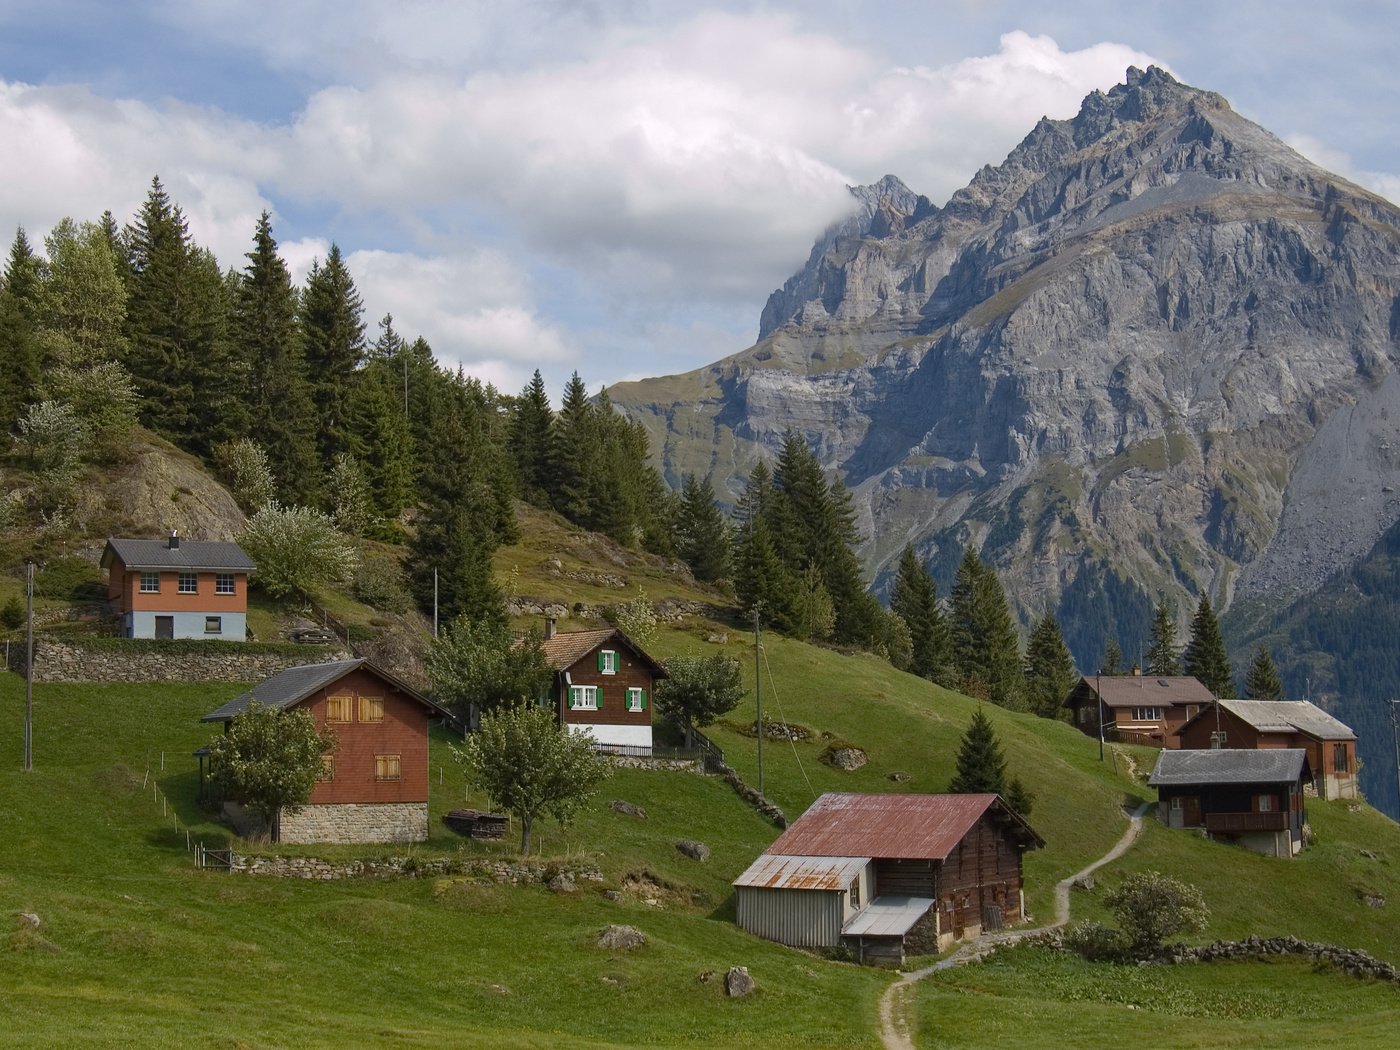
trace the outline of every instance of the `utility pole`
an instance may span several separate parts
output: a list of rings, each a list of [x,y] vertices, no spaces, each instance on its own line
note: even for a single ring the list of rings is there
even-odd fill
[[[1101,764],[1104,760],[1105,756],[1104,723],[1104,708],[1101,690],[1101,673],[1097,674],[1095,688],[1097,704],[1099,749],[1099,757]]]
[[[1396,761],[1397,789],[1400,792],[1400,700],[1392,699],[1388,701]],[[1396,809],[1396,818],[1400,820],[1400,808]]]
[[[33,701],[32,697],[33,675],[33,610],[34,566],[32,562],[26,565],[27,622],[26,643],[26,689],[23,764],[24,771],[28,772],[33,770],[32,727],[32,717]]]
[[[760,606],[756,604],[754,610],[755,662],[755,692],[757,711],[757,721],[758,790],[760,795],[764,795],[764,773],[763,754],[764,732],[762,710],[760,649],[761,645]]]

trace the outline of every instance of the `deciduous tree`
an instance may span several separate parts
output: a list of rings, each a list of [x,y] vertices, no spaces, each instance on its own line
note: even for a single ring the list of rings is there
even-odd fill
[[[519,640],[514,639],[507,624],[495,619],[474,620],[459,616],[445,627],[431,644],[425,658],[425,665],[431,681],[434,699],[451,710],[469,727],[475,727],[482,712],[492,712],[523,702],[538,703],[546,697],[552,673],[542,650],[540,636],[534,632]]]
[[[710,724],[716,719],[734,709],[742,700],[745,694],[738,662],[722,653],[704,657],[689,655],[677,656],[665,661],[667,677],[656,682],[654,699],[657,710],[685,730],[688,744],[693,740],[693,732]]]
[[[274,597],[310,595],[327,582],[351,580],[358,561],[356,550],[324,512],[300,506],[283,506],[274,500],[264,505],[249,519],[239,537],[239,543],[258,566],[253,579],[259,587]]]
[[[1105,896],[1104,903],[1118,918],[1134,952],[1140,956],[1149,955],[1157,950],[1167,938],[1183,933],[1203,932],[1209,923],[1210,913],[1199,891],[1193,886],[1155,871],[1147,871],[1128,875],[1119,886]]]

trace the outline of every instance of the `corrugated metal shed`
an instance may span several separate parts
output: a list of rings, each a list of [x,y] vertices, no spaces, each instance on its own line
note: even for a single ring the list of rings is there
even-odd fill
[[[1044,841],[994,794],[956,795],[827,793],[823,795],[769,847],[766,853],[790,856],[864,857],[898,859],[944,860],[984,814],[994,810],[996,818],[1018,833],[1024,848],[1038,848]]]
[[[936,902],[931,898],[900,896],[881,896],[872,901],[868,907],[853,918],[843,929],[843,936],[903,937]]]
[[[1230,784],[1276,784],[1298,781],[1307,762],[1304,749],[1273,749],[1263,750],[1211,749],[1207,750],[1162,750],[1148,782],[1150,786],[1200,786]]]
[[[766,853],[762,855],[733,882],[735,887],[755,887],[773,889],[819,890],[845,891],[870,861],[869,857],[823,857],[775,855]]]

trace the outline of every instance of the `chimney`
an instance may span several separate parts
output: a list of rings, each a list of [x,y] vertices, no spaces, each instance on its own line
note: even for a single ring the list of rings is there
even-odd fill
[[[1136,677],[1140,677],[1142,673],[1142,670],[1140,666],[1135,663],[1132,667],[1131,672],[1132,676]]]
[[[553,617],[547,617],[545,622],[544,639],[547,640],[554,638],[557,632],[557,620]]]
[[[169,549],[174,550],[179,548],[180,544],[177,529],[172,529],[169,538],[168,545]]]

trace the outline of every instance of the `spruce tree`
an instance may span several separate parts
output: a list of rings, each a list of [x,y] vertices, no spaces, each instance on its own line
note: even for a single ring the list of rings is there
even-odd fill
[[[590,473],[596,466],[596,457],[601,445],[594,417],[594,409],[588,398],[586,387],[578,373],[574,371],[565,389],[557,422],[553,459],[555,475],[549,490],[554,508],[571,521],[590,528],[595,518],[595,489],[590,483]]]
[[[956,771],[948,790],[955,794],[1003,794],[1006,789],[1006,762],[994,729],[983,711],[979,706],[962,738],[956,759]]]
[[[983,697],[1001,706],[1013,709],[1024,709],[1023,671],[1018,636],[1004,591],[994,571],[984,565],[974,548],[968,545],[958,569],[951,598],[950,630],[955,664],[958,670],[961,689],[971,695]]]
[[[1109,638],[1106,643],[1104,653],[1100,665],[1099,673],[1105,676],[1114,676],[1122,673],[1123,665],[1123,654],[1116,639]]]
[[[679,556],[690,568],[697,580],[710,583],[728,576],[730,563],[730,547],[729,532],[722,513],[717,505],[711,480],[708,476],[702,480],[688,473],[684,478],[677,512],[675,545]]]
[[[391,362],[375,358],[354,376],[347,409],[349,414],[348,437],[350,450],[362,467],[369,487],[375,516],[387,523],[393,523],[413,499],[416,468],[412,440],[404,413],[400,387]]]
[[[1207,595],[1203,593],[1192,621],[1191,636],[1184,657],[1185,673],[1197,678],[1218,699],[1235,698],[1233,677],[1221,632]]]
[[[1177,625],[1175,617],[1165,599],[1161,599],[1155,609],[1151,630],[1151,642],[1146,657],[1146,665],[1142,673],[1154,676],[1178,676],[1182,673],[1176,640]]]
[[[351,405],[355,375],[365,356],[366,350],[362,301],[337,245],[332,244],[324,264],[314,261],[301,298],[299,315],[311,401],[315,408],[316,433],[315,442],[321,469],[328,469],[337,455],[350,450]]]
[[[908,628],[912,652],[910,672],[949,688],[957,688],[957,678],[953,663],[951,636],[938,602],[935,582],[910,545],[906,545],[900,559],[891,594],[891,610],[902,618]]]
[[[40,399],[40,353],[38,339],[39,262],[32,250],[24,231],[21,227],[16,233],[0,283],[0,429],[11,432],[26,407]]]
[[[264,211],[256,224],[253,247],[241,279],[235,309],[235,338],[250,367],[248,398],[251,414],[250,426],[265,446],[273,469],[289,499],[303,506],[317,504],[323,482],[315,446],[316,417],[310,394],[301,332],[297,322],[297,297],[285,263],[278,254],[268,211]]]
[[[1247,698],[1251,700],[1285,700],[1282,682],[1268,649],[1260,645],[1248,671],[1245,690]]]
[[[515,404],[510,423],[510,448],[516,464],[522,498],[536,506],[549,507],[551,482],[556,473],[554,465],[555,445],[555,418],[540,371],[536,369],[530,382],[522,391]]]
[[[1075,671],[1072,657],[1064,641],[1057,621],[1053,614],[1047,613],[1034,626],[1027,642],[1026,661],[1026,693],[1031,710],[1045,718],[1059,718],[1064,712],[1063,701],[1075,683]]]

